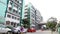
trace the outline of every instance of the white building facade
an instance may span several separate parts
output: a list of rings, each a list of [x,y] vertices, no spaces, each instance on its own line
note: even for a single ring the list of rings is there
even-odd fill
[[[30,26],[34,26],[35,24],[35,26],[39,24],[42,20],[42,17],[40,13],[32,4],[29,4],[25,6],[24,15],[24,19],[29,19]]]
[[[9,0],[7,8],[5,20],[7,22],[5,24],[10,26],[17,27],[18,25],[19,23],[20,25],[20,20],[22,8],[23,0]]]

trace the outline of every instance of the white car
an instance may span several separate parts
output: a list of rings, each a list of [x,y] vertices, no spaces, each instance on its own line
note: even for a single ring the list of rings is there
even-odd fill
[[[8,33],[8,32],[12,30],[10,29],[5,27],[5,25],[0,25],[0,33]]]
[[[20,31],[20,26],[18,26],[18,27],[13,29],[14,32],[16,33]]]
[[[16,33],[20,32],[20,28],[22,27],[18,26],[17,28],[14,28],[14,32]],[[27,29],[25,27],[23,32],[27,32]]]

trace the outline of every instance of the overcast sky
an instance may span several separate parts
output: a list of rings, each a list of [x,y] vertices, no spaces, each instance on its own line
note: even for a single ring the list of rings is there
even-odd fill
[[[25,0],[25,3],[28,4],[28,2],[31,2],[34,7],[38,9],[43,17],[44,21],[48,20],[47,19],[51,17],[55,17],[59,19],[57,20],[60,20],[60,0]]]

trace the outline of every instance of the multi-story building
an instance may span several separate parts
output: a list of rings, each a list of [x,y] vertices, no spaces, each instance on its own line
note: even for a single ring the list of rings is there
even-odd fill
[[[43,19],[40,12],[36,9],[36,16],[35,21],[36,29],[39,29],[40,28],[39,24],[41,23]]]
[[[43,19],[40,12],[37,10],[36,11],[36,23],[40,24],[40,23]]]
[[[20,20],[22,16],[21,12],[22,13],[23,0],[9,0],[8,3],[6,14],[6,18],[5,19],[6,23],[5,24],[10,26],[10,25],[14,27],[16,27],[19,23],[20,25]]]
[[[3,22],[4,20],[4,24],[8,26],[10,26],[17,27],[18,25],[18,23],[19,25],[22,18],[22,12],[23,4],[23,0],[0,0],[0,20],[1,18],[0,22],[1,20]],[[3,16],[4,18],[5,19],[2,18]]]
[[[7,6],[7,0],[0,0],[0,24],[4,24],[5,20],[5,14]]]
[[[40,12],[31,4],[29,4],[25,6],[24,17],[24,19],[28,19],[29,22],[28,23],[30,24],[30,28],[32,26],[34,26],[38,27],[38,23],[39,25],[42,20],[42,17]]]
[[[33,5],[29,4],[30,5],[26,5],[25,8],[24,15],[24,19],[29,19],[29,22],[30,26],[34,25],[35,21],[35,9]]]

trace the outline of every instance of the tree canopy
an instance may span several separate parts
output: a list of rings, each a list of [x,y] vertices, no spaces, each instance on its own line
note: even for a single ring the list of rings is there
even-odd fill
[[[30,24],[29,19],[23,19],[23,24],[25,28],[29,28],[30,26]]]
[[[57,21],[53,19],[53,21],[47,21],[47,25],[46,23],[47,28],[51,29],[53,31],[56,29]]]

